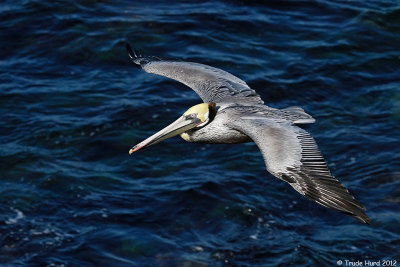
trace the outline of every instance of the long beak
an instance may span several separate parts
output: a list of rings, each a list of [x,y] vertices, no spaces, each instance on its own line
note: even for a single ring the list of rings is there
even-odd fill
[[[182,116],[168,126],[138,144],[130,149],[129,154],[131,154],[141,149],[158,143],[162,141],[175,136],[183,133],[193,128],[201,123],[201,120],[197,118],[189,118]]]

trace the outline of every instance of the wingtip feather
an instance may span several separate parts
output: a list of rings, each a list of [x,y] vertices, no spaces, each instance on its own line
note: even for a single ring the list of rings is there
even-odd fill
[[[127,43],[125,44],[129,57],[133,60],[137,57],[135,53],[133,51],[129,43]]]
[[[366,213],[360,210],[356,213],[358,214],[351,214],[349,215],[360,221],[366,224],[370,224],[370,219]]]
[[[129,56],[132,61],[136,64],[141,65],[142,63],[141,55],[139,51],[135,48],[132,49],[132,48],[129,43],[126,43],[125,45]]]

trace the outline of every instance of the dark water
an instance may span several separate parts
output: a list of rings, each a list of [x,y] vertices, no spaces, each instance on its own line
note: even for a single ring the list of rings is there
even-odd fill
[[[239,265],[243,266],[296,265],[335,265],[338,260],[375,260],[400,260],[400,58],[400,6],[398,1],[267,1],[211,1],[200,3],[189,1],[178,2],[148,1],[9,1],[0,3],[0,263],[14,265],[69,266],[205,266]],[[288,186],[267,173],[260,153],[254,144],[230,145],[207,145],[186,143],[177,137],[129,157],[128,151],[130,147],[173,121],[189,107],[201,102],[196,94],[181,84],[143,72],[130,62],[124,47],[126,40],[147,54],[180,58],[222,68],[244,79],[272,107],[301,106],[317,119],[317,123],[307,127],[317,140],[333,172],[367,208],[372,224],[364,225],[347,216],[321,207],[303,198]]]

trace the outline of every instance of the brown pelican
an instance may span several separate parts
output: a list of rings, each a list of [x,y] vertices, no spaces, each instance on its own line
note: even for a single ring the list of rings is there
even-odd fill
[[[196,63],[142,56],[135,49],[135,53],[127,43],[128,53],[133,62],[141,66],[146,72],[161,75],[178,81],[193,89],[200,97],[204,103],[193,106],[175,121],[160,131],[133,147],[129,152],[131,154],[141,149],[158,143],[179,134],[187,142],[216,143],[230,144],[248,142],[255,142],[261,151],[268,171],[276,177],[288,183],[299,193],[325,207],[337,210],[353,217],[365,223],[369,223],[370,219],[365,213],[365,207],[354,198],[349,192],[330,172],[325,161],[312,136],[297,125],[312,123],[316,121],[300,107],[290,107],[282,109],[277,109],[266,106],[260,96],[242,80],[227,72],[207,65]]]

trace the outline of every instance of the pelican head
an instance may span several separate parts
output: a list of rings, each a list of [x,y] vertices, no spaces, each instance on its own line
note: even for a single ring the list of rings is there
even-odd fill
[[[177,135],[181,135],[183,139],[187,140],[185,137],[185,132],[192,129],[200,128],[204,126],[210,122],[215,114],[216,107],[215,103],[203,103],[194,106],[190,108],[180,117],[175,121],[163,129],[146,139],[130,149],[129,154],[131,154],[141,149],[158,143],[169,138],[173,137]]]

